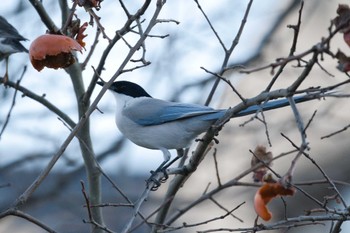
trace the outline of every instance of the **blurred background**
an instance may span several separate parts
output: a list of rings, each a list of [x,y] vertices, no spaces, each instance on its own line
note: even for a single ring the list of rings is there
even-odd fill
[[[170,35],[165,38],[148,38],[146,59],[152,63],[147,67],[123,74],[118,79],[128,80],[142,85],[153,97],[182,102],[203,104],[216,78],[203,71],[200,67],[216,72],[220,71],[224,56],[223,49],[194,1],[167,1],[160,18],[177,20],[181,24],[169,23],[157,24],[151,35]],[[18,93],[9,122],[0,139],[0,211],[5,210],[33,181],[62,143],[70,132],[56,116],[42,105]],[[156,168],[163,160],[162,153],[138,147],[122,137],[114,122],[114,97],[107,92],[98,106],[101,111],[95,111],[91,116],[91,131],[96,157],[103,168],[133,201],[140,196],[151,170]],[[81,191],[80,180],[86,180],[78,142],[73,140],[46,180],[25,206],[25,211],[39,219],[59,232],[88,232],[90,226],[81,220],[87,218],[84,199]],[[250,117],[231,120],[218,136],[217,155],[221,181],[225,183],[250,167],[251,151],[258,145],[263,145],[275,155],[294,149],[282,136],[281,132],[296,142],[301,142],[291,108],[284,108],[264,114],[268,124],[270,146],[267,139],[264,125],[256,120],[242,126]],[[291,0],[285,1],[264,0],[254,2],[244,31],[230,61],[229,65],[242,65],[248,68],[260,67],[288,55],[293,37],[293,31],[286,26],[297,23],[300,1]],[[324,170],[331,179],[349,182],[349,130],[324,140],[320,138],[346,126],[350,123],[347,99],[327,98],[297,105],[306,123],[317,109],[317,114],[308,130],[309,154]],[[77,122],[76,101],[71,81],[63,69],[57,70],[47,69],[37,72],[31,65],[27,54],[19,53],[11,56],[9,63],[9,79],[15,83],[27,66],[21,85],[53,103]],[[339,1],[309,0],[305,2],[296,53],[307,50],[327,36],[331,19],[335,18]],[[256,216],[252,201],[257,188],[241,186],[228,189],[215,196],[216,200],[229,209],[245,202],[234,214],[237,218],[231,216],[210,225],[198,226],[195,231],[221,227],[229,228],[252,227]],[[205,0],[200,3],[218,34],[227,46],[231,44],[241,23],[248,1],[219,0],[214,3]],[[1,3],[0,12],[28,41],[23,43],[27,49],[35,38],[45,33],[46,29],[36,12],[28,1],[14,0]],[[199,198],[209,184],[216,186],[217,182],[213,157],[210,152],[198,169],[191,177],[176,198],[172,211],[179,209]],[[270,68],[253,74],[242,74],[235,70],[224,74],[245,98],[256,96],[267,86],[272,76]],[[313,69],[302,88],[331,85],[346,79],[345,75],[336,69],[337,61],[326,56],[319,67]],[[125,16],[117,1],[103,1],[98,14],[108,36],[113,37],[115,33],[125,22]],[[205,201],[188,212],[174,224],[197,223],[226,213],[211,201]],[[124,43],[118,43],[107,60],[101,76],[107,82],[123,60],[129,48]],[[107,227],[118,232],[130,215],[132,209],[107,207],[103,209]],[[12,216],[0,220],[0,232],[42,232],[42,230],[23,220]],[[286,198],[288,202],[287,215],[292,218],[318,206],[298,192],[293,198]],[[226,83],[221,83],[210,106],[217,108],[227,108],[240,102]],[[298,165],[294,182],[325,179],[310,160],[303,158]],[[0,85],[0,128],[2,128],[12,105],[14,90]],[[83,74],[86,87],[94,74],[91,65],[96,67],[108,40],[101,38],[97,47]],[[152,194],[142,211],[146,216],[159,207],[169,181]],[[288,66],[274,88],[285,88],[297,78],[302,69]],[[328,184],[302,187],[309,193],[320,200],[333,193]],[[104,202],[122,203],[122,199],[110,183],[104,180],[103,187]],[[58,1],[46,0],[43,4],[58,27],[62,25]],[[288,232],[329,232],[330,224],[314,225],[293,229]],[[282,200],[277,199],[270,205],[274,215],[273,222],[284,218],[284,206]],[[293,154],[274,162],[273,168],[280,174],[284,174],[289,167]],[[335,53],[338,48],[349,52],[340,34],[332,39],[331,48]],[[92,45],[96,28],[89,26],[87,30],[86,50]],[[78,7],[77,14],[82,22],[89,21],[88,13]],[[345,184],[338,187],[349,202],[349,187]],[[127,8],[137,10],[142,1],[127,2]],[[134,42],[137,37],[129,33],[124,39]],[[149,232],[149,227],[143,226],[134,232]],[[0,63],[0,74],[5,73],[5,62]],[[143,17],[148,21],[153,11],[147,11]],[[195,232],[190,227],[177,232]],[[349,93],[349,88],[342,87],[339,92]],[[242,181],[253,182],[249,174]],[[345,222],[343,229],[346,233],[350,225]],[[84,60],[85,52],[78,55],[80,61]],[[97,87],[92,100],[101,89]],[[333,200],[336,209],[338,204]]]

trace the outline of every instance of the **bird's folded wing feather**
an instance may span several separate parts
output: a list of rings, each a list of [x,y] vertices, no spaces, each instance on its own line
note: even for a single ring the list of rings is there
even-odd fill
[[[185,104],[173,102],[169,102],[157,99],[152,99],[151,101],[149,100],[142,102],[138,102],[143,109],[141,112],[140,108],[135,108],[135,106],[128,108],[128,107],[124,109],[123,114],[131,119],[136,123],[145,126],[157,125],[178,120],[182,120],[190,118],[196,118],[196,120],[214,120],[220,118],[224,114],[225,110],[215,110],[209,107],[191,104]]]

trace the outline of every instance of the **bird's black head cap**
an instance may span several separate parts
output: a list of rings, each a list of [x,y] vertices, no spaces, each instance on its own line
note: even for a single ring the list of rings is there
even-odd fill
[[[118,93],[127,95],[135,98],[136,97],[151,97],[142,87],[132,82],[126,81],[116,81],[111,85],[109,89]],[[100,85],[102,86],[105,84],[102,82],[96,82]]]

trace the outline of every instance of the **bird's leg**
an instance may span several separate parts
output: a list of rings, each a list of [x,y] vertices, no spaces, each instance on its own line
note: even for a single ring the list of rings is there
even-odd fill
[[[179,159],[183,157],[184,153],[184,150],[182,149],[178,149],[177,152],[177,156],[175,158],[165,165],[163,165],[162,171],[163,169],[165,173],[167,168],[168,169],[174,162],[175,162]]]
[[[184,153],[184,150],[182,149],[178,149],[177,151],[177,155],[173,160],[169,161],[170,159],[170,157],[166,160],[159,166],[155,172],[162,172],[164,175],[164,177],[160,179],[161,182],[165,181],[168,177],[167,170],[171,165],[179,159],[183,157]]]
[[[158,180],[162,183],[163,183],[167,180],[169,176],[167,170],[171,165],[179,159],[183,157],[184,153],[184,150],[183,149],[179,149],[178,151],[177,149],[177,155],[174,159],[169,162],[165,164],[164,164],[160,170],[160,171],[165,175]]]
[[[160,148],[160,149],[163,153],[164,160],[160,165],[155,171],[151,170],[151,176],[146,182],[148,183],[153,182],[154,184],[152,188],[150,189],[153,191],[157,190],[158,188],[161,184],[161,182],[164,182],[168,177],[168,176],[165,171],[164,173],[163,167],[167,164],[167,162],[170,160],[171,156],[170,152],[166,149],[164,148]],[[165,176],[157,179],[157,176],[159,172],[162,172],[164,175]]]
[[[170,152],[166,149],[164,148],[159,149],[163,152],[163,154],[164,160],[155,171],[151,171],[152,174],[157,173],[162,171],[164,166],[167,164],[171,157],[171,156]]]
[[[164,161],[162,163],[155,171],[151,171],[151,176],[148,180],[147,182],[153,181],[154,182],[154,186],[150,189],[153,191],[157,190],[160,185],[165,182],[168,178],[167,169],[176,161],[184,156],[184,150],[182,149],[178,149],[177,151],[177,155],[174,159],[169,162],[170,158],[170,154],[169,151],[164,149],[163,152],[164,157]],[[157,179],[155,178],[159,172],[161,172],[165,175]],[[165,157],[168,155],[169,155],[169,157]]]

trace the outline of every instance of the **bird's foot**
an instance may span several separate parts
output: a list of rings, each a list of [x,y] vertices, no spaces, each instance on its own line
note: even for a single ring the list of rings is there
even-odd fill
[[[161,183],[165,183],[166,181],[169,177],[167,173],[166,168],[159,168],[155,171],[150,171],[151,175],[149,179],[146,181],[147,185],[148,186],[152,185],[151,190],[151,191],[155,191],[160,187]]]

